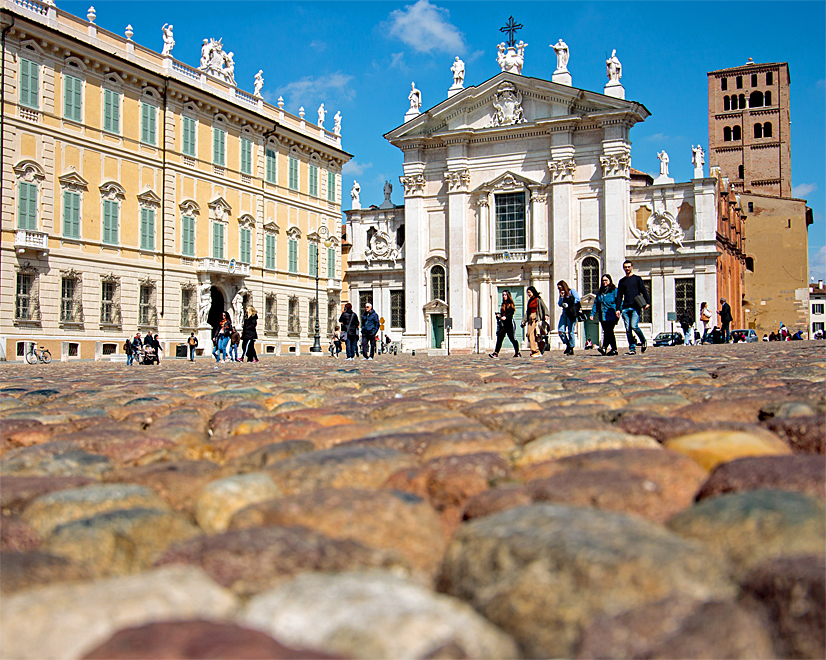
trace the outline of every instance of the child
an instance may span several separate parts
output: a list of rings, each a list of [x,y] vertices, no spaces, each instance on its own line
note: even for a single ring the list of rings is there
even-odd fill
[[[241,337],[237,330],[233,329],[233,330],[230,336],[230,350],[229,352],[231,361],[242,362],[242,359],[239,359],[238,354],[238,347],[241,341]]]

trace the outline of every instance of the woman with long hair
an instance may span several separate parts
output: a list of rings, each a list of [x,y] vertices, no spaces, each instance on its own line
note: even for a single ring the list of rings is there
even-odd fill
[[[602,276],[601,286],[597,294],[591,314],[591,318],[599,321],[603,331],[602,345],[597,349],[601,355],[618,355],[617,347],[614,329],[618,322],[618,318],[616,314],[616,304],[617,290],[609,273]]]
[[[574,355],[574,329],[577,319],[581,298],[577,291],[570,288],[566,281],[561,280],[556,284],[559,292],[558,306],[562,308],[563,312],[560,316],[558,327],[559,339],[567,346],[564,355]]]
[[[347,360],[354,360],[358,349],[359,327],[359,321],[358,317],[353,311],[351,302],[346,302],[344,310],[339,319],[341,327],[341,334],[345,340]]]
[[[700,319],[703,325],[703,336],[700,343],[706,343],[708,339],[709,331],[709,327],[712,317],[711,311],[709,310],[707,302],[701,302],[700,315]]]
[[[547,308],[538,291],[534,286],[528,286],[526,290],[528,294],[527,319],[522,322],[523,327],[527,325],[526,333],[530,348],[530,358],[540,357],[543,349],[539,343],[539,324],[544,323],[549,313]]]
[[[502,295],[502,304],[499,311],[496,315],[497,322],[496,345],[494,352],[488,355],[492,358],[497,358],[506,335],[514,347],[515,353],[514,357],[521,357],[518,341],[515,339],[514,332],[515,328],[513,318],[515,311],[515,305],[513,300],[509,291],[505,290]]]
[[[228,312],[224,311],[213,338],[214,346],[213,355],[217,362],[228,362],[227,353],[227,347],[232,331],[232,324],[230,316]]]
[[[258,317],[257,312],[252,305],[247,307],[247,315],[243,322],[242,339],[242,362],[245,356],[249,362],[258,362],[257,353],[255,347],[255,339],[257,339],[257,325]]]

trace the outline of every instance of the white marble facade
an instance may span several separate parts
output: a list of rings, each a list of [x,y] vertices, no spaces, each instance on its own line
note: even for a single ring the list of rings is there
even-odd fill
[[[480,85],[468,87],[387,134],[387,139],[404,152],[403,176],[404,204],[388,211],[348,211],[348,235],[353,244],[348,271],[349,285],[355,299],[360,290],[370,290],[380,315],[385,311],[378,289],[404,286],[406,307],[403,349],[440,349],[445,319],[451,317],[450,349],[476,349],[475,316],[483,319],[479,340],[481,351],[491,348],[495,339],[495,313],[504,287],[523,296],[526,286],[534,285],[549,304],[557,327],[556,282],[562,278],[583,294],[589,290],[582,263],[590,258],[591,274],[611,273],[616,282],[622,275],[622,262],[629,257],[635,262],[635,272],[652,281],[653,319],[643,328],[648,334],[666,329],[666,311],[673,311],[674,277],[696,275],[696,300],[714,300],[716,207],[713,179],[698,179],[685,184],[631,186],[631,128],[650,114],[640,103],[504,71]],[[394,261],[379,255],[367,260],[367,231],[380,232],[383,222],[386,231],[405,225],[403,254]],[[579,324],[578,343],[595,330]],[[664,232],[672,216],[683,232]],[[444,290],[433,269],[445,269]],[[637,229],[637,211],[648,214]],[[649,231],[649,216],[654,216],[653,231]]]

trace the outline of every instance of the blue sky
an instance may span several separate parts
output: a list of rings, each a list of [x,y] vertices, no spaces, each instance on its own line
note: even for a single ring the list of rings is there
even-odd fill
[[[224,49],[234,51],[238,86],[252,92],[255,72],[264,69],[264,98],[272,102],[283,95],[286,109],[295,114],[302,105],[312,120],[322,101],[331,116],[341,110],[343,147],[354,156],[344,171],[345,208],[349,208],[349,192],[354,178],[360,182],[362,205],[381,203],[383,181],[393,182],[393,202],[404,203],[400,183],[402,154],[381,137],[403,122],[411,80],[422,92],[424,110],[443,101],[452,82],[450,67],[456,54],[466,62],[465,86],[477,85],[497,74],[496,46],[504,37],[499,31],[511,15],[525,27],[517,35],[527,43],[523,75],[549,79],[557,63],[550,45],[562,37],[571,51],[569,66],[575,87],[601,92],[606,82],[605,61],[615,47],[622,64],[626,98],[642,102],[653,115],[632,130],[632,166],[655,175],[660,167],[655,154],[664,148],[670,155],[670,173],[678,182],[692,178],[691,144],[708,145],[707,71],[744,64],[750,56],[757,62],[789,62],[791,78],[792,180],[794,195],[807,199],[816,220],[809,230],[810,275],[826,278],[826,235],[824,209],[826,134],[826,2],[588,2],[581,0],[546,2],[497,2],[418,0],[411,2],[301,1],[281,2],[109,1],[57,2],[62,9],[84,17],[89,3],[94,2],[99,26],[120,34],[131,23],[136,43],[161,51],[163,23],[174,24],[174,57],[197,67],[202,39],[223,37]]]

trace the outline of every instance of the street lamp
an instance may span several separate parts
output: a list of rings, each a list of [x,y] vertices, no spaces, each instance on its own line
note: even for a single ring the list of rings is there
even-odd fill
[[[316,309],[315,330],[314,343],[310,350],[313,353],[320,353],[322,350],[320,342],[320,328],[319,324],[320,312],[319,289],[320,257],[319,252],[317,249],[316,260],[315,287],[316,293]],[[325,238],[323,245],[328,247],[332,244],[328,237],[329,233],[328,229],[325,225],[321,225],[317,230],[318,237]]]

